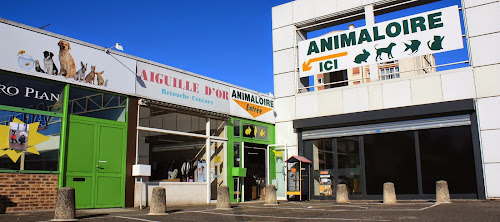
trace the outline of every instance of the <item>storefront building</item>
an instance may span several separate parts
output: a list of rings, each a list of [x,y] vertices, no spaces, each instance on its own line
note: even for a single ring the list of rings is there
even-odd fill
[[[243,142],[235,131],[234,122],[247,124],[252,122],[252,135],[248,134],[249,138],[258,137],[248,140],[261,144],[266,151],[267,145],[273,143],[274,100],[270,96],[255,92],[192,73],[159,64],[148,62],[138,62],[138,73],[141,77],[142,82],[137,82],[136,90],[139,97],[137,135],[137,149],[136,164],[151,165],[151,176],[136,179],[135,206],[147,206],[151,198],[152,189],[157,186],[165,187],[167,195],[167,204],[175,205],[190,204],[205,204],[217,200],[217,188],[222,185],[229,186],[230,190],[234,190],[233,169],[244,171],[245,165],[238,165],[234,168],[235,154],[235,141]],[[262,167],[266,156],[262,155]],[[240,175],[243,181],[247,175]],[[236,127],[238,133],[243,129]],[[261,174],[266,175],[266,171],[262,170]],[[247,164],[254,163],[250,160]],[[241,152],[236,150],[237,155]]]
[[[0,212],[8,212],[53,209],[55,205],[57,187],[74,187],[76,191],[76,209],[139,206],[141,199],[146,206],[154,186],[167,186],[167,199],[178,204],[209,203],[216,199],[217,187],[231,183],[233,179],[228,170],[233,160],[233,147],[227,143],[233,140],[231,121],[234,117],[260,127],[265,125],[264,139],[258,141],[262,144],[273,144],[274,104],[273,97],[206,77],[150,61],[28,26],[2,19],[0,23],[1,44],[0,63],[0,131],[4,134],[0,151]],[[139,164],[151,165],[150,177],[133,177],[133,167]],[[255,96],[249,100],[230,97],[233,91]],[[69,57],[74,61],[74,67],[66,64]]]
[[[297,0],[273,8],[273,38],[276,117],[276,144],[287,144],[289,155],[298,154],[311,160],[313,174],[310,180],[310,199],[334,199],[336,184],[347,184],[351,199],[382,199],[384,182],[393,182],[399,199],[425,199],[434,198],[436,181],[447,180],[452,198],[485,199],[500,198],[498,174],[500,158],[498,148],[499,117],[495,114],[500,100],[498,86],[499,57],[494,52],[498,47],[487,43],[499,39],[500,27],[493,21],[500,6],[497,1],[485,1],[480,4],[475,1],[406,1],[402,0],[384,1],[307,1]],[[434,55],[436,67],[419,67],[420,74],[404,76],[397,70],[393,78],[383,78],[382,68],[400,59],[421,56],[420,52]],[[317,75],[335,75],[343,70],[361,66],[370,72],[364,81],[346,79],[340,84],[308,81]],[[319,35],[314,33],[326,26],[338,31]],[[418,20],[426,20],[417,29],[410,28]],[[345,27],[350,23],[357,23],[356,28],[348,31]],[[450,31],[432,32],[449,27],[455,27]],[[465,58],[458,62],[445,59]],[[414,41],[422,44],[412,49]],[[317,89],[329,83],[332,87]],[[388,57],[391,52],[395,58]],[[431,69],[436,71],[424,72]]]

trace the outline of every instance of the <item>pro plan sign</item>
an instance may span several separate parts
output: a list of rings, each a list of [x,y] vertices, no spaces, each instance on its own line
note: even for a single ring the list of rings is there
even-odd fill
[[[140,62],[137,63],[138,74],[141,78],[141,81],[137,81],[136,86],[136,94],[144,97],[175,104],[229,114],[229,91],[231,89],[227,86],[172,70],[159,67]]]
[[[274,100],[270,97],[265,96],[263,95],[237,89],[231,88],[230,98],[231,100],[231,115],[270,123],[274,123]]]
[[[336,32],[312,39],[299,42],[299,53],[300,75],[302,77],[341,70],[365,65],[391,61],[410,57],[454,50],[463,48],[462,36],[459,15],[457,6],[448,7],[371,25],[342,32]]]

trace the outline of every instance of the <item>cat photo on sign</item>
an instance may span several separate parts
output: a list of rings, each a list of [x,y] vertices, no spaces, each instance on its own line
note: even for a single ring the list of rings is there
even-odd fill
[[[28,139],[29,125],[22,123],[10,122],[9,124],[10,128],[9,133],[9,146],[10,148],[15,150],[26,151],[27,149]]]

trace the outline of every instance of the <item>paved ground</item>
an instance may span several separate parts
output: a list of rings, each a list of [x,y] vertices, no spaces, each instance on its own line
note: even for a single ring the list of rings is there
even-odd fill
[[[384,205],[379,202],[353,201],[349,204],[339,204],[329,201],[282,202],[277,206],[264,206],[262,202],[247,203],[235,205],[229,210],[221,210],[215,209],[215,205],[180,207],[168,207],[168,215],[148,215],[148,209],[120,208],[85,210],[77,210],[77,217],[82,221],[123,221],[127,222],[150,221],[500,221],[500,201],[465,201],[457,200],[450,204],[436,204],[432,202],[414,201],[401,201],[394,205]],[[0,214],[0,221],[12,222],[17,221],[50,221],[55,214],[47,212],[40,212]]]

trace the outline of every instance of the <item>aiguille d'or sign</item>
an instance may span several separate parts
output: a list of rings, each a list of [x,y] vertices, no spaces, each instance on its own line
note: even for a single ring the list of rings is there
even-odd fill
[[[299,53],[300,75],[302,77],[324,73],[372,64],[390,61],[416,56],[448,51],[463,48],[462,35],[457,5],[449,7],[418,14],[354,29],[342,32],[331,33],[312,39],[299,42]]]

